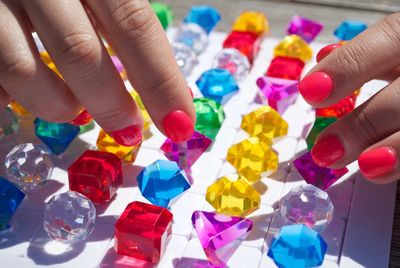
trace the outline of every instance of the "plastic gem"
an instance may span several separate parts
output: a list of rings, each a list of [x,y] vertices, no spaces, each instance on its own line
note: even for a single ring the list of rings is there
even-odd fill
[[[236,49],[232,48],[225,48],[215,55],[214,60],[213,58],[212,68],[220,68],[228,70],[232,74],[236,81],[240,81],[246,77],[250,69],[250,64],[246,56],[244,56],[241,52]]]
[[[321,265],[323,262],[324,257],[327,250],[327,244],[317,232],[301,224],[284,226],[283,226],[280,231],[278,236],[273,240],[268,252],[268,256],[272,258],[278,267],[291,267],[302,268],[313,267]]]
[[[29,116],[32,114],[27,110],[19,103],[15,101],[12,101],[10,104],[10,106],[13,112],[18,116],[24,117],[25,116]]]
[[[299,36],[304,39],[307,43],[309,43],[315,39],[321,31],[323,29],[323,25],[317,21],[296,15],[294,15],[291,20],[288,26],[287,30],[287,34],[289,35],[294,34]]]
[[[4,141],[7,140],[12,139],[18,130],[19,128],[19,123],[18,119],[15,115],[10,108],[6,107],[1,113],[0,111],[0,141]]]
[[[345,97],[338,102],[328,107],[324,108],[317,108],[316,111],[316,116],[325,117],[333,117],[340,118],[344,116],[353,111],[355,107],[356,97],[355,95]]]
[[[335,182],[341,177],[348,172],[348,168],[336,169],[336,170],[318,166],[313,160],[310,152],[306,152],[295,160],[293,162],[294,165],[299,172],[307,183],[315,186],[323,190],[327,189]]]
[[[189,76],[194,68],[198,63],[198,60],[196,54],[190,47],[183,43],[173,43],[172,46],[176,61],[182,73],[185,77]]]
[[[84,195],[94,202],[99,203],[105,203],[111,200],[115,195],[117,190],[122,184],[122,167],[121,160],[113,154],[106,152],[87,150],[68,168],[69,187],[71,191],[75,191]]]
[[[211,139],[198,132],[195,131],[192,137],[188,141],[180,143],[174,143],[171,139],[167,139],[163,144],[160,149],[164,152],[164,154],[168,159],[177,163],[181,169],[188,170],[207,149],[210,145],[212,141]]]
[[[216,26],[219,21],[220,21],[221,17],[218,11],[214,8],[210,6],[204,5],[200,6],[193,6],[188,12],[188,13],[184,19],[185,24],[186,23],[194,23],[200,26],[201,27],[208,33]]]
[[[285,37],[283,41],[282,41],[275,47],[274,51],[274,55],[275,57],[279,56],[297,58],[305,62],[311,60],[312,56],[312,50],[311,48],[300,36],[296,35],[290,35]]]
[[[332,124],[337,120],[335,117],[316,117],[314,124],[307,137],[306,136],[306,141],[308,149],[311,150],[314,145],[316,139],[319,134],[320,133],[326,128]]]
[[[192,23],[187,23],[189,24],[184,24],[179,27],[176,35],[174,41],[177,43],[181,43],[185,44],[191,48],[196,54],[200,54],[204,51],[208,44],[208,38],[207,34],[201,27],[196,24]]]
[[[79,126],[80,127],[80,131],[79,134],[82,134],[87,132],[95,128],[95,124],[93,120],[92,121],[85,125]]]
[[[7,180],[0,176],[0,231],[4,230],[10,227],[10,223],[14,214],[26,195],[13,184]]]
[[[49,55],[46,51],[42,51],[41,53],[40,51],[40,56],[43,62],[54,72],[60,77],[61,77],[61,75],[57,68],[55,64]]]
[[[334,207],[327,193],[310,184],[302,185],[292,189],[281,201],[280,208],[281,217],[288,223],[293,224],[303,224],[312,229],[318,232],[322,232],[329,224],[333,220]]]
[[[192,222],[196,231],[201,244],[210,264],[214,267],[225,267],[227,262],[250,232],[253,225],[251,221],[244,218],[221,215],[213,212],[195,211],[192,215]]]
[[[264,34],[269,32],[269,27],[268,22],[266,17],[263,13],[259,12],[251,11],[245,11],[238,16],[234,23],[232,27],[232,31],[245,32],[252,32],[260,36]]]
[[[96,144],[99,151],[107,152],[111,153],[115,155],[122,160],[131,163],[135,161],[137,155],[140,148],[141,144],[139,144],[135,146],[124,146],[117,143],[114,139],[101,129],[99,133],[99,135]]]
[[[67,123],[61,124],[47,122],[38,118],[34,122],[35,132],[36,136],[50,149],[52,153],[58,155],[66,151],[66,150],[71,143],[80,132],[80,127],[72,125]]]
[[[199,132],[213,140],[214,140],[225,118],[223,107],[218,103],[213,100],[206,98],[197,98],[193,100],[193,102],[195,107],[197,120],[196,121],[195,130]]]
[[[225,176],[219,179],[207,188],[206,199],[214,208],[219,213],[227,215],[245,217],[259,208],[261,201],[260,194],[248,183],[242,179],[240,175],[234,174],[233,175]]]
[[[111,59],[115,67],[119,73],[123,80],[127,79],[127,76],[126,71],[122,63],[118,57],[113,55],[114,56],[110,56]]]
[[[272,60],[266,73],[267,76],[272,77],[287,79],[294,80],[299,80],[301,76],[302,71],[304,67],[304,62],[300,60],[295,58],[283,57],[277,57]]]
[[[138,93],[134,90],[133,89],[130,93],[131,97],[132,96],[140,110],[141,110],[144,124],[143,129],[145,131],[149,130],[150,127],[152,123],[152,121],[141,99]]]
[[[85,125],[89,124],[93,119],[91,115],[90,115],[86,109],[82,111],[74,120],[70,122],[70,124],[78,126]]]
[[[364,23],[360,21],[344,21],[335,29],[334,34],[338,39],[346,41],[352,39],[367,28],[368,26]]]
[[[172,22],[174,18],[173,13],[170,7],[166,4],[159,2],[151,2],[151,6],[153,10],[156,14],[163,28],[166,29]]]
[[[164,208],[136,201],[131,203],[127,206],[115,225],[115,249],[117,253],[154,263],[159,261],[167,246],[172,229],[173,216],[171,212]]]
[[[74,192],[68,192],[60,194],[54,196],[46,203],[45,208],[43,228],[52,239],[66,243],[71,243],[84,240],[90,235],[95,226],[96,210],[91,201],[81,194]]]
[[[204,97],[206,97],[215,100],[216,102],[223,103],[234,93],[239,90],[239,88],[235,80],[229,71],[224,69],[211,69],[202,73],[196,82],[197,85]]]
[[[262,101],[275,109],[278,113],[283,114],[289,106],[293,104],[297,100],[298,94],[298,81],[294,80],[283,79],[264,76],[257,79],[256,83],[260,89],[261,93],[261,97]]]
[[[49,178],[52,172],[53,164],[50,156],[44,146],[32,144],[33,143],[27,143],[23,144],[20,144],[14,147],[5,157],[5,169],[8,180],[24,190],[34,190],[43,185]]]
[[[266,143],[271,143],[271,139],[283,136],[287,134],[288,129],[288,125],[286,121],[282,118],[278,112],[269,106],[261,106],[261,107],[244,116],[242,120],[241,127],[246,132],[251,136],[255,136],[259,138]]]
[[[251,137],[237,144],[233,145],[228,149],[227,160],[230,163],[237,169],[238,173],[242,175],[248,182],[252,183],[258,181],[264,173],[271,172],[277,170],[278,164],[278,157],[274,151],[270,148],[271,142],[268,144],[256,137]]]
[[[143,169],[137,177],[138,186],[143,196],[153,204],[156,205],[167,208],[171,200],[190,188],[190,186],[185,171],[180,169],[176,163],[172,161],[158,160]]]
[[[250,63],[252,63],[257,55],[259,50],[260,44],[260,39],[258,35],[252,32],[242,32],[232,31],[227,37],[224,41],[223,44],[223,48],[234,48],[238,50],[245,55],[248,59]]]

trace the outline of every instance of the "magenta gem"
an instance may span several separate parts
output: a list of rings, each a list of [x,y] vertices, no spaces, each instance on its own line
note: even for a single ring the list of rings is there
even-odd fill
[[[270,106],[276,110],[281,114],[291,105],[296,101],[298,94],[298,81],[265,76],[261,76],[263,77],[258,78],[256,82],[261,91],[260,98]]]
[[[301,156],[292,162],[296,168],[303,177],[306,182],[315,186],[323,190],[327,189],[335,182],[341,177],[348,172],[348,168],[336,169],[331,169],[319,166],[312,160],[311,152],[307,152]]]
[[[297,16],[299,15],[294,15],[291,20],[288,26],[287,30],[287,34],[289,35],[294,34],[298,35],[304,39],[307,43],[309,43],[315,39],[321,31],[323,29],[323,25],[320,22],[316,21],[303,17]]]
[[[115,67],[120,74],[124,69],[124,67],[121,62],[117,56],[111,56],[111,59]]]
[[[169,160],[174,161],[178,164],[181,169],[189,169],[197,160],[207,149],[211,145],[212,140],[206,136],[200,133],[195,131],[192,137],[188,141],[180,143],[176,143],[169,139],[168,139],[162,144],[161,149],[164,153],[164,154]]]
[[[249,220],[244,218],[229,216],[218,214],[214,212],[196,211],[192,214],[192,222],[210,264],[216,267],[226,267],[226,263],[249,233],[252,228],[252,222]]]

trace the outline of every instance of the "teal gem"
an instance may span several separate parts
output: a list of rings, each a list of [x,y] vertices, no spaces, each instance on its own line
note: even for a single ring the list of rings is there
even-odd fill
[[[201,27],[208,33],[210,33],[212,29],[216,26],[216,24],[220,21],[221,17],[218,11],[214,8],[210,6],[204,5],[200,6],[193,6],[189,11],[184,20],[185,23],[193,23],[197,24]]]

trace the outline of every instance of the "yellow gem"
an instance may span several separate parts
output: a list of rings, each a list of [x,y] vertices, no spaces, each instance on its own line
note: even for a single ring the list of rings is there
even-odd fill
[[[275,47],[274,51],[274,55],[275,57],[279,56],[296,58],[300,59],[305,62],[311,60],[312,56],[312,50],[311,48],[300,36],[296,35],[290,35],[285,37],[283,41],[282,41]]]
[[[121,159],[127,162],[133,163],[135,160],[138,152],[140,148],[141,144],[134,146],[123,146],[117,143],[114,139],[101,129],[96,144],[99,151],[102,151],[112,153]]]
[[[237,169],[238,173],[244,177],[248,182],[252,183],[258,181],[261,177],[261,176],[274,171],[277,170],[278,164],[278,157],[275,153],[270,146],[272,144],[268,144],[255,137],[251,137],[237,144],[231,146],[228,151],[227,157],[227,161],[233,165]]]
[[[136,91],[134,90],[133,89],[130,93],[130,94],[133,98],[140,109],[142,113],[144,123],[144,127],[143,129],[144,131],[148,131],[150,126],[152,122],[150,117],[140,97]]]
[[[361,88],[356,90],[353,92],[354,97],[355,96],[359,96],[360,92],[361,92]]]
[[[12,101],[10,104],[11,108],[16,115],[21,116],[28,116],[32,114],[22,106],[22,105],[15,101]]]
[[[286,135],[288,131],[288,124],[280,115],[276,110],[269,106],[263,106],[244,116],[242,121],[241,128],[245,131],[251,136],[255,136],[259,138],[263,141],[267,143],[271,143],[271,139],[282,136]]]
[[[232,27],[232,31],[247,32],[252,32],[258,35],[259,36],[269,32],[269,27],[268,22],[266,17],[263,13],[259,12],[251,11],[245,11],[238,17],[237,18]]]
[[[53,71],[59,76],[62,77],[54,63],[50,56],[46,51],[42,51],[41,53],[40,51],[40,56],[43,62]]]
[[[219,179],[207,188],[206,199],[214,208],[219,213],[227,215],[245,217],[259,208],[260,204],[260,194],[238,174],[232,174],[234,175],[225,176]]]

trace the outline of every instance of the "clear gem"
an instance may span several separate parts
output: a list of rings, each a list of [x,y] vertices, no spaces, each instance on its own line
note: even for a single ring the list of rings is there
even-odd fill
[[[175,42],[180,43],[186,44],[188,46],[197,54],[199,54],[203,52],[208,44],[208,38],[207,34],[199,25],[192,23],[187,23],[189,24],[184,24],[179,28],[174,40]]]
[[[204,5],[200,5],[202,6],[193,6],[188,12],[188,13],[184,19],[185,24],[186,23],[194,23],[200,26],[208,33],[214,28],[219,21],[220,21],[221,17],[218,11],[214,8],[210,6]]]
[[[177,63],[182,73],[185,77],[188,77],[191,73],[194,68],[198,63],[198,60],[196,55],[194,51],[187,45],[183,43],[172,43],[172,47],[175,57]]]
[[[0,176],[0,231],[7,229],[14,214],[25,196],[25,194],[13,184],[7,180]]]
[[[289,24],[287,29],[287,33],[288,35],[295,34],[301,37],[308,43],[309,43],[315,39],[321,31],[323,29],[323,25],[317,21],[312,20],[307,18],[296,15],[294,15],[291,20]]]
[[[84,196],[76,192],[67,192],[53,196],[46,204],[45,210],[43,227],[50,237],[55,240],[67,243],[71,243],[84,240],[88,237],[94,228],[96,215],[96,210],[91,201]]]
[[[368,27],[364,22],[358,21],[353,21],[347,20],[349,21],[344,21],[338,26],[334,32],[334,34],[338,39],[346,41],[352,39],[367,28]]]
[[[18,119],[10,108],[6,107],[0,114],[0,141],[11,139],[18,130],[19,128],[19,123]]]
[[[240,81],[246,77],[250,69],[250,64],[246,56],[241,53],[241,52],[234,48],[226,48],[221,50],[218,54],[215,55],[212,65],[212,68],[219,68],[228,70],[232,74],[236,81]]]

